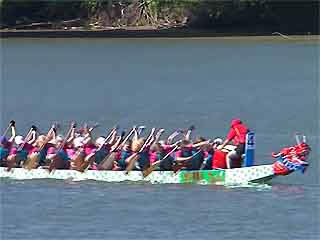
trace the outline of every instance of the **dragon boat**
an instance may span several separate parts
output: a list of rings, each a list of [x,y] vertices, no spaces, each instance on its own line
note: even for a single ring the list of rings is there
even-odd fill
[[[276,176],[273,169],[273,165],[262,165],[256,166],[230,169],[203,170],[187,171],[180,171],[176,173],[172,171],[153,171],[151,174],[144,178],[141,171],[131,171],[127,173],[124,171],[114,171],[92,170],[88,170],[84,173],[74,170],[55,170],[50,173],[47,169],[35,169],[29,170],[22,168],[13,168],[9,171],[3,167],[0,168],[0,178],[6,178],[19,180],[36,179],[53,179],[79,181],[88,180],[92,180],[108,182],[148,182],[154,184],[176,184],[180,183],[187,184],[189,183],[202,184],[229,185],[251,183],[263,183],[270,180]]]
[[[254,158],[255,140],[254,133],[250,132],[247,136],[246,143],[246,149],[244,159],[244,167],[228,169],[198,170],[181,170],[177,172],[171,171],[153,171],[145,177],[142,171],[129,171],[95,170],[88,170],[83,172],[75,170],[61,169],[55,169],[51,171],[47,168],[26,169],[24,168],[11,168],[9,171],[7,167],[0,167],[0,178],[6,178],[18,180],[39,179],[52,179],[78,181],[91,180],[109,182],[148,182],[154,184],[188,184],[192,183],[197,184],[233,185],[256,183],[265,183],[277,176],[281,175],[285,176],[290,174],[295,171],[305,172],[308,166],[307,157],[312,149],[306,144],[305,135],[301,143],[297,136],[297,145],[283,148],[279,153],[272,153],[272,156],[278,159],[272,164],[254,166]]]

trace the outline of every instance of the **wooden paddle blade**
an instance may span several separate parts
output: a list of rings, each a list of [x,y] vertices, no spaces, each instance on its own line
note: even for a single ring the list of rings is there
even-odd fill
[[[111,153],[104,158],[102,162],[98,165],[98,169],[101,170],[110,170],[114,167],[113,166],[115,160],[116,162],[117,152],[112,152],[114,153]]]
[[[184,162],[179,163],[173,166],[173,170],[175,174],[176,173],[182,169],[182,168],[187,167],[189,166],[189,162],[188,161],[184,161]]]
[[[70,168],[70,169],[75,170],[76,170],[80,169],[81,165],[84,163],[84,159],[85,157],[84,153],[80,152],[77,152],[73,158],[71,159]]]
[[[11,155],[13,156],[8,156],[7,161],[7,170],[8,172],[13,168],[16,166],[17,158],[17,156],[15,155]]]
[[[130,173],[128,172],[130,171],[134,168],[135,164],[140,157],[140,155],[138,154],[134,154],[132,155],[128,158],[128,162],[129,162],[127,167],[126,170],[126,174]]]
[[[35,153],[37,154],[31,154],[28,158],[25,164],[24,163],[24,168],[29,170],[37,168],[39,160],[40,160],[40,153]]]
[[[51,172],[55,169],[65,169],[67,168],[67,164],[66,163],[62,158],[57,155],[52,158],[48,168],[49,172]]]
[[[150,167],[143,171],[143,176],[144,178],[151,174],[156,168],[157,168],[158,164],[154,164],[150,166]]]
[[[95,154],[89,154],[85,159],[85,161],[83,162],[78,170],[78,171],[83,172],[86,170],[87,170],[88,167],[91,166],[95,159]]]

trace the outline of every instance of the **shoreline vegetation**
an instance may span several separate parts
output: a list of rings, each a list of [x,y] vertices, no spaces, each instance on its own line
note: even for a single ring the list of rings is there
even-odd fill
[[[172,37],[176,38],[189,37],[271,36],[276,35],[289,39],[289,35],[319,35],[319,1],[302,1],[294,0],[290,1],[268,0],[239,0],[221,1],[199,0],[96,0],[66,1],[52,0],[48,1],[34,0],[0,0],[1,15],[0,28],[1,37],[114,37],[118,38],[127,37]]]

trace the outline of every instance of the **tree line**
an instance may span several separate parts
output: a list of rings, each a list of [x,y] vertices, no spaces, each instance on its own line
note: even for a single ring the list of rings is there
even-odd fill
[[[169,27],[185,27],[203,29],[209,29],[219,31],[254,31],[265,30],[276,31],[310,33],[314,34],[319,32],[318,17],[319,19],[319,1],[292,1],[258,0],[231,0],[227,1],[203,0],[84,0],[80,1],[58,0],[0,0],[1,14],[1,20],[0,24],[1,28],[23,29],[34,28],[51,28],[55,29],[73,27],[78,27],[88,29],[101,29],[111,27],[137,27],[146,26],[158,28]]]

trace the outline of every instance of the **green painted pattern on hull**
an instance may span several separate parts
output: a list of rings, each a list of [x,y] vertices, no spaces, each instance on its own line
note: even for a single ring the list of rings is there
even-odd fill
[[[214,184],[218,184],[216,185],[223,184],[225,181],[225,171],[223,170],[209,170],[211,171],[205,170],[202,170],[198,171],[182,171],[179,173],[179,177],[180,183],[195,183]]]

